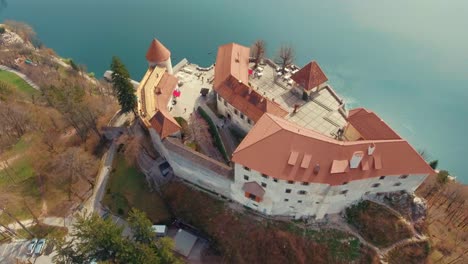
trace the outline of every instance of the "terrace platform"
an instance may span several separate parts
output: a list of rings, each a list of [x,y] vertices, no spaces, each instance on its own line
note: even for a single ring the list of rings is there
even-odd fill
[[[338,110],[343,107],[343,102],[329,85],[311,94],[311,100],[306,102],[302,98],[302,93],[293,88],[292,81],[277,74],[276,67],[268,63],[260,66],[262,69],[261,74],[255,73],[250,76],[249,81],[255,90],[264,96],[280,104],[283,108],[289,112],[286,119],[303,127],[317,131],[327,136],[334,136],[338,130],[346,125],[345,113],[344,110]],[[296,113],[293,112],[296,105],[298,106]],[[249,68],[254,68],[252,63]]]

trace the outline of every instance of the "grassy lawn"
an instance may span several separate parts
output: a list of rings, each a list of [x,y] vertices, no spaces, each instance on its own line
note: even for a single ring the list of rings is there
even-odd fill
[[[4,169],[0,171],[0,186],[11,184],[17,184],[21,183],[30,178],[34,176],[34,170],[31,165],[28,159],[22,157],[12,163],[10,163],[11,169]]]
[[[352,206],[346,209],[346,216],[348,223],[354,226],[365,239],[374,245],[380,248],[385,248],[403,239],[412,237],[412,233],[410,227],[401,219],[383,207],[375,203],[368,201],[363,201],[358,204]]]
[[[22,92],[27,94],[30,95],[37,93],[38,91],[36,90],[27,83],[25,81],[15,74],[10,72],[0,70],[0,80],[4,81],[12,85]]]
[[[134,207],[145,212],[152,221],[154,223],[166,223],[170,221],[170,215],[163,201],[155,192],[151,192],[148,186],[144,175],[135,168],[128,165],[124,158],[121,154],[118,154],[114,162],[114,168],[112,172],[108,183],[106,187],[106,193],[103,201],[105,205],[109,207],[111,211],[124,217],[128,217],[128,212]]]

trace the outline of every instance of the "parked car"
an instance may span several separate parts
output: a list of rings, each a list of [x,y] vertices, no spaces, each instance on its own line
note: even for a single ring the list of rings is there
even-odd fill
[[[172,171],[172,167],[170,165],[167,161],[162,162],[164,163],[159,164],[159,168],[163,177],[165,177]]]
[[[44,239],[40,239],[37,243],[36,247],[35,248],[34,253],[37,255],[41,255],[46,245],[46,240]]]
[[[38,242],[38,240],[39,239],[36,238],[32,239],[29,243],[27,247],[27,253],[28,255],[32,255],[34,252],[34,250]]]

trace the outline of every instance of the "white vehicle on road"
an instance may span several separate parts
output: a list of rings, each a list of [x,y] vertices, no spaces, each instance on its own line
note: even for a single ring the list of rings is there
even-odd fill
[[[39,239],[36,238],[32,239],[29,243],[27,247],[27,253],[28,255],[32,255],[34,252],[36,246],[38,242],[38,240]]]
[[[44,239],[40,239],[37,243],[36,248],[35,246],[34,253],[37,255],[41,255],[44,249],[46,244],[46,240]]]

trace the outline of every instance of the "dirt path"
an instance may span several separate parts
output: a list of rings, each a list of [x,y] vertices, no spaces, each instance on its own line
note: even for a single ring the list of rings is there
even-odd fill
[[[15,155],[15,156],[8,158],[10,159],[0,161],[0,171],[4,170],[7,167],[13,162],[19,158],[20,157],[19,155]]]

